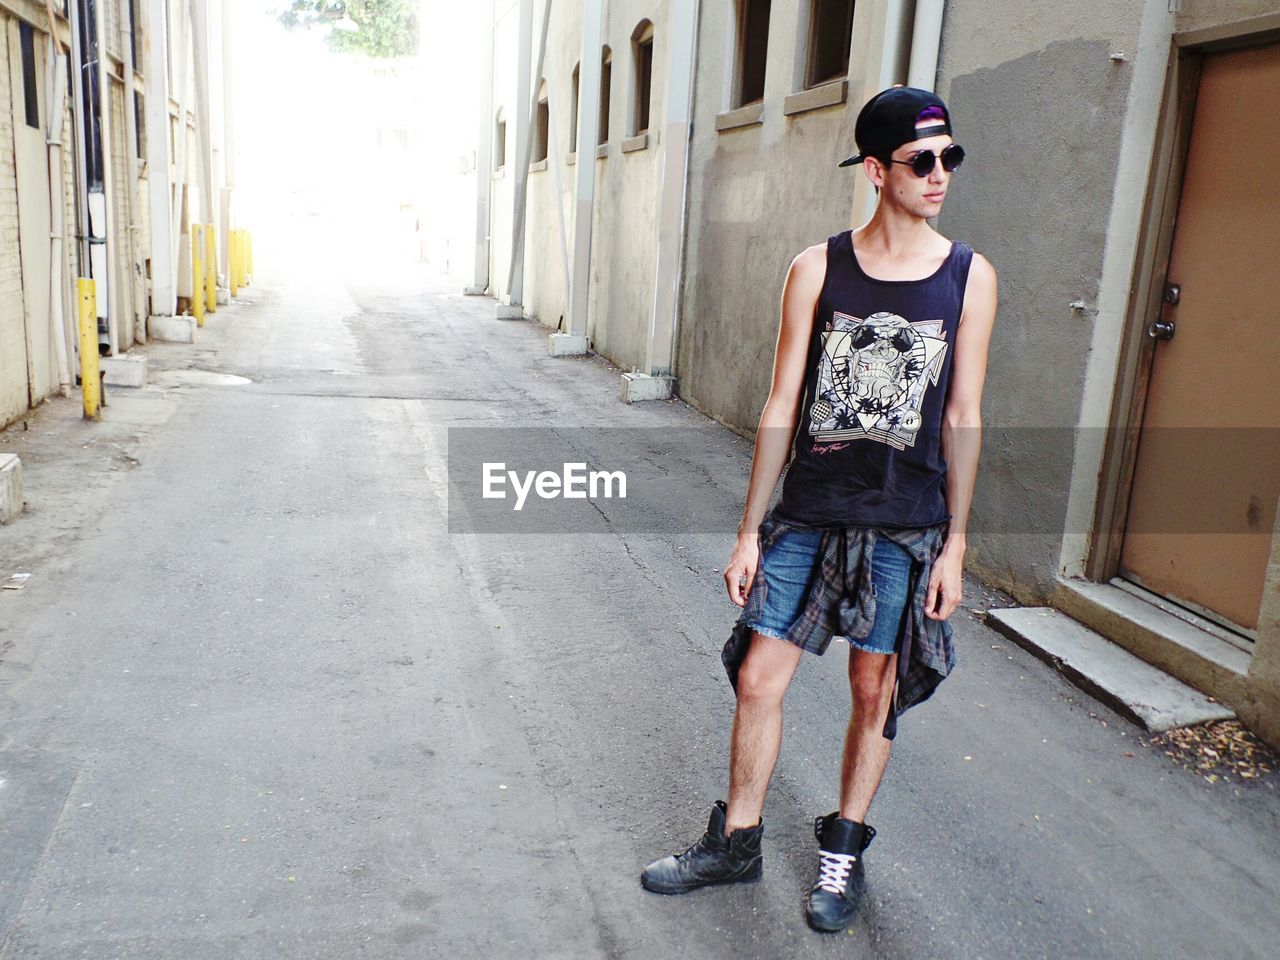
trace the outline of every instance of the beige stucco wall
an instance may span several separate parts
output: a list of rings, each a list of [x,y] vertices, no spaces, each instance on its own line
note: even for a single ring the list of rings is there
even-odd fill
[[[609,3],[603,25],[603,42],[612,52],[609,136],[604,156],[597,158],[592,148],[577,151],[574,164],[567,162],[572,72],[581,55],[581,5],[554,5],[543,72],[549,96],[552,127],[546,168],[529,174],[524,299],[526,312],[551,328],[559,327],[568,310],[562,249],[572,258],[576,162],[592,162],[596,172],[587,335],[594,350],[626,368],[642,366],[652,309],[657,235],[657,207],[661,171],[658,134],[666,107],[665,81],[669,44],[666,2],[641,1]],[[631,133],[631,108],[635,95],[631,37],[645,18],[654,24],[654,57],[648,146],[624,154],[620,145]],[[508,175],[493,185],[495,238],[492,262],[504,268],[490,280],[500,297],[505,291],[511,200],[514,181],[514,77],[495,70],[508,116]],[[509,56],[497,58],[515,64],[514,47],[517,11],[514,5],[499,22],[500,50],[512,50]],[[540,26],[535,17],[533,65]],[[563,207],[563,228],[556,207],[557,201]]]
[[[792,0],[772,4],[763,123],[717,132],[715,118],[729,108],[729,75],[732,68],[732,5],[703,4],[700,26],[688,192],[684,287],[676,366],[680,393],[688,402],[739,431],[754,432],[769,389],[783,283],[791,260],[802,250],[848,227],[856,170],[836,165],[851,152],[854,111],[842,104],[784,117],[783,99],[798,88],[796,64],[804,57],[800,26],[801,4]]]
[[[11,78],[9,51],[10,18],[0,11],[0,428],[21,415],[28,406],[25,330],[20,251],[18,240],[18,201],[14,149]]]

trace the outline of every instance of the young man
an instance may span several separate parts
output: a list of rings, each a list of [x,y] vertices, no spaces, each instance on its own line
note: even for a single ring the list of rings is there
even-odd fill
[[[771,391],[760,421],[744,516],[725,578],[731,600],[744,608],[722,657],[738,697],[732,735],[728,804],[716,802],[705,835],[689,849],[646,866],[641,879],[646,889],[672,895],[708,885],[758,879],[762,872],[763,800],[780,749],[783,698],[804,650],[822,655],[833,635],[849,639],[852,710],[844,742],[839,810],[816,819],[820,877],[805,897],[806,917],[815,929],[835,932],[848,926],[857,910],[862,888],[862,855],[876,833],[865,818],[885,769],[900,712],[930,696],[955,664],[948,619],[961,597],[967,518],[978,466],[981,397],[997,299],[994,267],[962,241],[949,242],[926,222],[940,212],[951,175],[965,155],[952,139],[949,112],[941,99],[926,90],[899,86],[878,93],[862,108],[854,130],[859,153],[840,164],[862,163],[880,198],[869,222],[805,250],[792,262],[786,279]],[[778,506],[765,514],[790,452],[790,463]]]

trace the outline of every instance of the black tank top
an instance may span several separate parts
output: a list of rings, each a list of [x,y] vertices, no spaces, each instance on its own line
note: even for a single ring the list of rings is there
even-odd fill
[[[954,241],[946,260],[932,276],[919,280],[880,280],[864,274],[854,254],[850,229],[828,239],[826,275],[817,305],[801,414],[776,514],[786,521],[813,526],[925,527],[950,520],[945,497],[946,464],[941,451],[941,423],[949,388],[956,338],[973,251],[964,241]]]

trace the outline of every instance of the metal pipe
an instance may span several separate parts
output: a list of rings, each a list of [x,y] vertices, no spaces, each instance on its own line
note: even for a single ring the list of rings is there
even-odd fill
[[[493,2],[490,0],[485,34],[483,84],[479,135],[477,141],[475,170],[476,176],[476,196],[473,283],[465,292],[476,295],[483,295],[489,286],[490,230],[490,195],[492,188],[492,144],[495,120],[493,91],[494,41],[494,25]]]
[[[187,15],[189,4],[181,1],[178,6],[178,35],[179,81],[176,91],[178,107],[178,124],[175,139],[175,177],[173,199],[173,206],[170,212],[171,246],[173,253],[173,263],[178,279],[175,283],[176,292],[181,295],[182,279],[186,274],[179,268],[186,251],[182,245],[182,226],[187,217],[187,206],[185,199],[187,180],[186,159],[188,135],[187,120],[187,91],[190,84],[190,59],[188,42],[190,19]]]
[[[49,313],[50,336],[53,343],[61,396],[70,396],[71,380],[68,340],[63,302],[64,254],[64,203],[62,155],[62,138],[67,60],[57,33],[57,24],[50,0],[44,0],[49,29],[46,46],[46,139],[50,210]]]
[[[671,0],[668,7],[671,24],[666,87],[667,91],[666,118],[661,146],[662,166],[656,254],[654,298],[647,341],[646,372],[653,376],[671,375],[674,369],[684,232],[687,177],[697,48],[696,41],[699,10],[698,0]]]
[[[931,91],[935,88],[945,0],[916,0],[913,31],[907,85]]]
[[[105,310],[109,350],[113,355],[120,351],[119,311],[112,307],[116,285],[111,275],[114,257],[117,252],[112,234],[115,213],[110,186],[112,171],[111,157],[110,76],[107,67],[107,11],[102,0],[94,2],[95,18],[95,63],[98,82],[99,144],[102,178],[102,219],[101,244],[104,252],[102,277],[95,276],[95,301],[99,310]]]
[[[567,332],[572,335],[586,336],[588,328],[590,271],[596,168],[596,146],[599,122],[599,103],[601,94],[603,22],[603,0],[584,0],[582,44],[579,72],[579,106],[574,202],[574,241],[570,304],[567,320]]]
[[[127,139],[125,148],[127,217],[126,221],[127,249],[130,282],[133,290],[135,337],[145,341],[146,329],[146,297],[139,266],[143,259],[139,251],[140,215],[140,202],[137,189],[138,173],[137,157],[138,129],[135,95],[135,79],[136,69],[133,46],[135,31],[132,2],[124,0],[123,4],[127,37],[124,43],[124,92]],[[140,319],[136,313],[140,306],[145,313]]]

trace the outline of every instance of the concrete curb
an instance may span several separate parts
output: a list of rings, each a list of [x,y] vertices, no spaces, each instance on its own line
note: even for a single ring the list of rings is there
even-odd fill
[[[1137,657],[1058,610],[1047,607],[989,609],[986,620],[990,626],[1060,672],[1077,687],[1147,731],[1154,732],[1235,716],[1234,711]]]
[[[19,457],[13,454],[0,454],[0,524],[7,524],[17,517],[24,505],[21,465]]]

